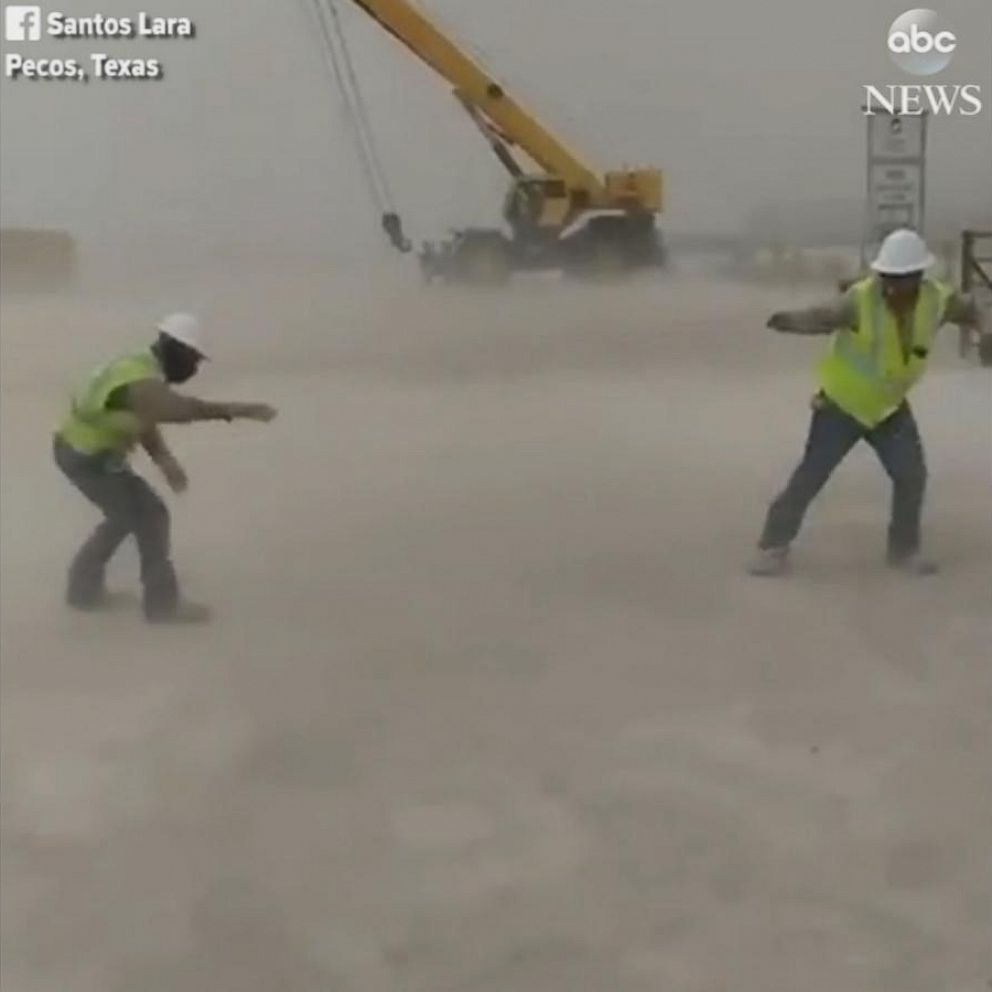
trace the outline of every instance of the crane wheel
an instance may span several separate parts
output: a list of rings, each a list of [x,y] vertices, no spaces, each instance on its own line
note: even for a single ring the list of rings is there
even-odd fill
[[[654,227],[652,219],[619,215],[605,215],[592,218],[585,227],[570,238],[567,247],[566,271],[569,276],[597,281],[614,281],[642,269],[657,268],[664,264],[664,253],[658,233]]]
[[[511,267],[508,246],[502,234],[497,231],[467,231],[454,250],[454,254],[451,274],[454,281],[467,285],[483,287],[496,287],[505,285],[508,281],[511,273]]]

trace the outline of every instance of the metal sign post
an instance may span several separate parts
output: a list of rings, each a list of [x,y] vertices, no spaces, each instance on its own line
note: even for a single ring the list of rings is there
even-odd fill
[[[925,180],[927,117],[925,113],[906,115],[875,111],[868,116],[867,167],[867,215],[861,250],[861,263],[865,265],[869,247],[874,248],[893,230],[907,226],[923,234],[925,199]]]

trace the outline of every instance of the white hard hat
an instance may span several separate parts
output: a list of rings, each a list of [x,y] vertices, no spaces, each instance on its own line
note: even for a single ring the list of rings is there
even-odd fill
[[[889,234],[883,241],[877,256],[871,264],[873,270],[884,275],[901,275],[924,271],[933,265],[935,261],[922,237],[916,232],[910,229],[898,229]]]
[[[189,313],[178,312],[168,315],[158,323],[157,330],[171,338],[192,349],[202,356],[206,357],[202,344],[201,326],[197,317]]]

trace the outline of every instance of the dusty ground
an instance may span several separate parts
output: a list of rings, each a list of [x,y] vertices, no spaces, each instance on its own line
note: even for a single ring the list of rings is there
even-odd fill
[[[207,630],[147,630],[130,611],[98,618],[69,615],[60,606],[63,565],[94,518],[49,465],[48,438],[66,379],[134,340],[159,300],[5,302],[2,339],[3,989],[7,992],[979,992],[992,987],[992,792],[990,788],[992,379],[946,352],[917,398],[933,474],[927,536],[945,574],[930,581],[892,577],[880,564],[888,486],[867,450],[852,457],[813,512],[791,579],[768,583],[741,574],[766,504],[800,452],[814,344],[764,332],[762,317],[797,294],[676,278],[626,294],[524,286],[514,296],[472,297],[247,277],[206,287],[218,358],[196,385],[200,395],[273,400],[283,411],[275,425],[176,429],[171,435],[194,484],[175,504],[177,558],[191,595],[212,602],[219,616]],[[128,553],[113,574],[116,587],[134,586],[135,561]]]

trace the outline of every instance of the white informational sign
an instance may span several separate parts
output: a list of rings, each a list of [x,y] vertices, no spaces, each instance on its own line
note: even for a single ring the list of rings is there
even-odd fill
[[[897,226],[917,227],[922,211],[923,189],[923,171],[920,164],[876,164],[871,167],[870,181],[871,202],[876,223],[884,225],[898,220]]]
[[[877,112],[868,117],[867,215],[862,248],[862,260],[874,251],[887,234],[900,227],[910,227],[923,233],[925,197],[926,115],[900,115]]]
[[[883,112],[877,112],[869,118],[869,145],[870,155],[873,159],[917,161],[924,157],[925,147],[926,119],[925,115],[893,115]]]

